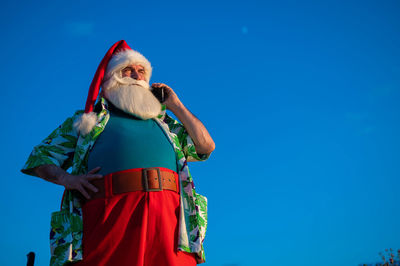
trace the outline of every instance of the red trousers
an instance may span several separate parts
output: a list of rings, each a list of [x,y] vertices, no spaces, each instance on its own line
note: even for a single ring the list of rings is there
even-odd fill
[[[84,259],[76,264],[81,266],[99,266],[103,265],[116,266],[187,266],[196,265],[195,254],[177,251],[178,225],[180,198],[179,193],[167,190],[152,192],[137,191],[120,194],[105,198],[91,200],[83,206],[83,255]],[[111,178],[110,174],[103,178]],[[113,182],[104,182],[108,184]]]

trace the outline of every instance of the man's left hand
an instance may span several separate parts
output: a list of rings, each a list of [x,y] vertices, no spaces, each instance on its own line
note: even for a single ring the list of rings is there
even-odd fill
[[[167,85],[163,83],[153,83],[151,86],[151,87],[156,88],[162,88],[164,89],[165,97],[165,101],[161,103],[164,104],[165,104],[167,108],[167,109],[172,110],[179,106],[180,102],[181,103],[178,97],[174,91]]]

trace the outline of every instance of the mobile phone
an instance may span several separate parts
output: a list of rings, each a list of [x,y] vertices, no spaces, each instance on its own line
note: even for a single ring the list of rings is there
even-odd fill
[[[162,87],[151,87],[151,91],[153,94],[161,103],[165,101],[166,97],[164,90],[164,88]]]

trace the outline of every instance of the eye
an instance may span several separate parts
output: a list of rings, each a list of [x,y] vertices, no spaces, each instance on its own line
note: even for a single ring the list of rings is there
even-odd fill
[[[144,69],[140,69],[139,72],[139,73],[144,74],[145,74],[145,70]]]

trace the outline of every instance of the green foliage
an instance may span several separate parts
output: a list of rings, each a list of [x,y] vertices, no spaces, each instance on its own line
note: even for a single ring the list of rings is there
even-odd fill
[[[77,137],[75,136],[70,135],[66,134],[61,134],[60,136],[72,143],[76,143],[77,141]]]
[[[76,143],[70,142],[62,142],[64,143],[60,143],[59,145],[66,148],[73,149],[74,149],[76,145],[74,144]]]

